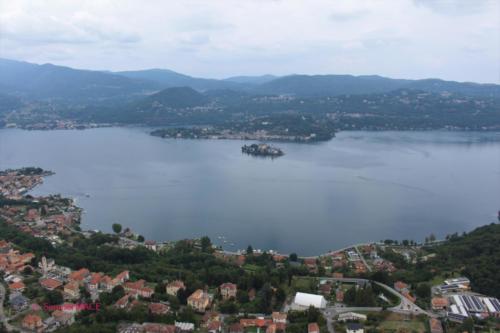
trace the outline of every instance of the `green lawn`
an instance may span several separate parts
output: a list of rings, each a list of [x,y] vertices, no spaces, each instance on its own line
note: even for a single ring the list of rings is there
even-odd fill
[[[426,327],[425,323],[415,318],[407,320],[405,316],[398,314],[394,313],[390,313],[380,324],[377,328],[382,330],[382,329],[390,332],[394,331],[395,332],[399,329],[404,328],[412,332],[426,332]]]
[[[317,279],[313,277],[293,277],[292,282],[292,288],[297,291],[308,292],[315,292],[316,290],[317,283]]]
[[[254,272],[260,269],[260,267],[256,265],[250,264],[246,264],[242,267],[247,271]]]

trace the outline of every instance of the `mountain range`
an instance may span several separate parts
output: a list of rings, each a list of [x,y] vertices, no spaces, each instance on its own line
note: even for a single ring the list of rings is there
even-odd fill
[[[400,89],[410,89],[438,93],[451,93],[483,97],[500,98],[500,85],[449,81],[434,79],[414,80],[389,78],[373,75],[368,76],[338,75],[292,75],[277,77],[272,75],[252,76],[236,76],[225,79],[216,79],[198,78],[164,69],[152,69],[133,71],[112,72],[84,70],[50,64],[42,65],[0,58],[0,93],[28,99],[58,100],[75,103],[89,102],[96,103],[137,99],[171,87],[188,87],[201,92],[209,92],[215,90],[231,90],[240,94],[261,95],[293,95],[301,97],[314,97],[384,93]]]

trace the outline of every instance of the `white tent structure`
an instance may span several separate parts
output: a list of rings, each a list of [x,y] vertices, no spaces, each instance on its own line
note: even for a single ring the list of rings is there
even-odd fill
[[[312,294],[307,293],[297,292],[295,296],[294,301],[291,307],[298,310],[301,309],[306,309],[310,307],[311,306],[313,306],[319,309],[323,309],[326,308],[327,303],[324,297],[320,295]]]

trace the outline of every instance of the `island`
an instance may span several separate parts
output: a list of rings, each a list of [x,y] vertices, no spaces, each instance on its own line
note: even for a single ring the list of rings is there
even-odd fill
[[[243,153],[254,156],[271,157],[278,157],[284,155],[284,152],[279,148],[262,143],[263,144],[257,144],[245,145],[241,147],[242,153]]]

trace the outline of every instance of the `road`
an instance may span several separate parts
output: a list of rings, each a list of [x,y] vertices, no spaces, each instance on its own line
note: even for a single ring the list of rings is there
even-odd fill
[[[321,277],[318,279],[323,280],[336,281],[348,283],[357,283],[363,285],[369,282],[374,283],[383,288],[400,299],[400,305],[387,309],[394,312],[409,314],[424,314],[430,317],[434,317],[435,315],[426,311],[422,309],[417,305],[405,297],[400,293],[391,287],[382,283],[365,279],[357,278],[341,278]],[[364,308],[341,308],[347,310],[341,312],[358,311],[362,311]],[[340,307],[331,307],[331,309],[335,309],[336,312]]]
[[[372,272],[372,269],[368,264],[365,259],[363,255],[359,250],[358,247],[358,245],[355,245],[354,248],[358,254],[362,261],[365,266],[369,272]]]
[[[401,301],[399,305],[388,309],[393,312],[408,314],[414,314],[418,315],[420,314],[424,314],[430,317],[434,317],[434,315],[420,308],[419,306],[412,302],[394,289],[386,285],[379,282],[373,281],[373,282],[399,298]]]

